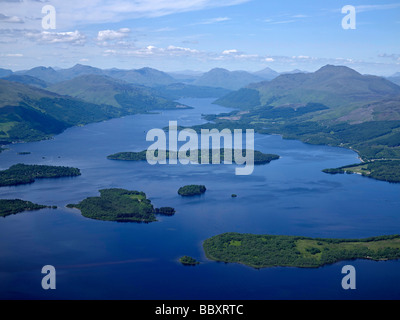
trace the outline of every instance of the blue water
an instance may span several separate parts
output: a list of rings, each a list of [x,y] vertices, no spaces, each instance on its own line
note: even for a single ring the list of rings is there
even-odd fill
[[[178,125],[186,126],[203,123],[202,114],[226,112],[230,110],[211,104],[212,99],[185,99],[180,102],[193,106],[193,110],[167,111],[151,115],[137,115],[69,129],[51,140],[10,146],[8,150],[0,154],[0,168],[5,169],[16,163],[74,166],[81,169],[82,176],[74,178],[43,179],[29,185],[0,188],[0,199],[20,198],[42,204],[59,206],[57,210],[46,209],[34,212],[27,212],[0,219],[0,299],[400,299],[400,261],[377,262],[361,260],[342,262],[316,269],[272,268],[257,270],[242,265],[220,263],[207,260],[203,254],[202,242],[209,237],[225,232],[241,232],[261,234],[298,235],[314,237],[357,238],[400,233],[400,185],[386,183],[354,175],[327,175],[320,171],[325,168],[335,167],[358,162],[357,154],[347,149],[308,145],[298,141],[284,140],[279,136],[256,135],[256,149],[268,153],[280,154],[281,159],[264,166],[257,166],[252,176],[235,176],[235,165],[151,166],[146,163],[112,161],[105,159],[107,155],[122,151],[142,151],[151,144],[145,140],[147,130],[167,127],[169,121],[178,121]],[[87,197],[98,195],[98,189],[114,187],[144,191],[155,207],[171,206],[178,210],[174,217],[159,217],[159,221],[151,224],[125,224],[92,220],[82,217],[79,211],[64,207],[69,203],[77,203]],[[346,291],[341,288],[341,268],[348,263],[356,267],[357,273],[357,290]],[[45,265],[54,265],[57,271],[57,290],[44,291],[41,286],[41,268]],[[204,196],[192,198],[182,198],[177,195],[178,188],[187,184],[204,184],[208,189]],[[183,255],[190,255],[202,262],[197,267],[184,267],[176,260]],[[16,155],[27,150],[31,155]],[[230,196],[234,193],[239,195],[235,200]]]

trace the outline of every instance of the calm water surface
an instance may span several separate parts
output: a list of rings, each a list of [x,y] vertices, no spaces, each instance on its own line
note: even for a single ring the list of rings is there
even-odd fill
[[[358,162],[357,154],[349,150],[331,147],[306,145],[298,141],[283,140],[280,136],[256,135],[256,149],[268,153],[280,154],[281,159],[264,166],[257,166],[252,176],[235,176],[235,165],[151,166],[146,163],[110,161],[105,156],[122,151],[142,151],[151,144],[145,140],[147,130],[167,127],[169,121],[177,120],[179,125],[185,126],[203,123],[202,114],[226,112],[230,110],[211,104],[212,99],[185,99],[180,102],[193,106],[193,110],[168,111],[151,115],[137,115],[69,129],[52,140],[14,145],[0,155],[0,168],[5,169],[16,163],[74,166],[81,169],[82,176],[74,178],[50,179],[39,180],[32,185],[0,188],[0,198],[7,199],[20,198],[42,204],[57,205],[58,209],[23,213],[0,219],[0,299],[400,299],[400,262],[346,261],[316,269],[272,268],[257,270],[242,265],[220,263],[207,260],[202,252],[202,242],[209,237],[225,232],[243,232],[248,233],[343,238],[356,238],[400,233],[400,185],[386,183],[354,175],[327,175],[320,171],[325,168],[335,167]],[[99,189],[115,187],[144,191],[155,207],[171,206],[178,210],[174,217],[160,217],[158,222],[147,224],[125,224],[92,220],[82,217],[79,211],[64,207],[69,203],[77,203],[89,196],[97,196]],[[357,272],[357,291],[344,291],[341,286],[341,268],[347,264],[355,265]],[[54,265],[57,271],[57,289],[46,291],[41,288],[41,268],[45,265]],[[180,198],[177,193],[178,188],[187,184],[205,184],[208,190],[204,196],[192,198]],[[197,267],[184,267],[176,260],[183,255],[190,255],[202,262]],[[17,155],[18,152],[31,152],[31,155]],[[233,193],[238,194],[238,199],[230,198]]]

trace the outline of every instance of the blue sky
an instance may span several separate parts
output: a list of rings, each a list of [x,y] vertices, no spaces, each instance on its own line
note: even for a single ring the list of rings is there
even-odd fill
[[[166,71],[195,70],[206,71],[215,67],[222,67],[231,70],[243,70],[256,71],[268,67],[281,72],[296,69],[314,71],[325,64],[346,65],[364,73],[390,75],[400,71],[400,2],[394,0],[382,1],[284,0],[276,1],[254,0],[134,0],[69,0],[0,0],[0,67],[15,70],[27,69],[39,65],[67,68],[79,63],[104,68],[118,68],[129,69],[147,66]],[[344,5],[354,5],[357,13],[356,30],[345,30],[341,27],[344,14],[340,11]],[[41,11],[44,5],[52,5],[56,10],[56,30],[43,30],[41,22],[44,15]]]

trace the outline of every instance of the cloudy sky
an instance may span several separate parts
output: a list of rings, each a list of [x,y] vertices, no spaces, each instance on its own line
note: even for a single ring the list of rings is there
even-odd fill
[[[147,66],[166,71],[194,70],[205,71],[215,67],[222,67],[231,70],[243,70],[256,71],[268,67],[281,72],[296,69],[314,71],[325,64],[346,65],[364,73],[390,75],[400,71],[400,4],[398,0],[323,0],[283,0],[277,1],[253,0],[57,0],[0,0],[0,67],[15,70],[29,69],[38,65],[67,68],[79,63],[102,68],[114,68],[132,69]],[[356,9],[356,30],[346,30],[342,29],[342,8],[346,5],[353,5]],[[43,29],[42,21],[48,12],[41,12],[45,5],[52,5],[56,11],[55,29]]]

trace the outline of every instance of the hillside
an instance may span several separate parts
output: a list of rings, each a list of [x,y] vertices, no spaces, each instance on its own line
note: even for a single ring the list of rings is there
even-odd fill
[[[261,82],[247,86],[247,89],[254,90],[258,92],[260,96],[258,106],[267,105],[276,107],[290,105],[303,105],[310,102],[317,103],[321,103],[331,108],[335,108],[345,106],[354,106],[369,102],[378,101],[389,97],[400,96],[400,87],[389,81],[383,78],[375,76],[363,75],[347,67],[328,65],[313,73],[306,73],[284,74],[268,82]],[[232,106],[238,98],[236,93],[233,93],[216,102],[219,104]],[[246,97],[242,97],[240,100],[247,101]],[[238,105],[239,108],[243,106]]]
[[[63,131],[68,127],[96,122],[126,115],[145,112],[149,110],[167,108],[176,108],[177,104],[163,98],[156,97],[145,91],[135,90],[124,92],[120,91],[115,97],[118,106],[108,104],[104,102],[99,104],[90,102],[27,85],[0,79],[0,143],[10,143],[16,141],[34,141],[48,138]],[[86,83],[88,88],[92,84],[94,89],[99,83]],[[112,90],[111,85],[106,85],[102,90]],[[83,86],[83,81],[77,84]],[[96,91],[88,92],[94,95]]]
[[[230,90],[237,90],[250,84],[254,82],[259,82],[263,80],[263,78],[244,71],[229,71],[225,69],[219,68],[215,68],[204,74],[200,78],[193,82],[194,85],[202,86],[217,87],[224,88]]]
[[[282,75],[269,82],[261,82],[231,93],[219,99],[215,103],[240,109],[229,114],[209,116],[205,119],[215,122],[211,126],[219,128],[254,128],[258,133],[273,134],[279,134],[288,139],[297,139],[310,144],[319,144],[344,147],[355,150],[364,161],[383,160],[400,160],[400,87],[383,78],[372,76],[365,76],[347,67],[326,66],[314,73],[306,74],[302,73]],[[379,171],[390,172],[389,168],[383,167]],[[386,181],[396,177],[387,177]]]
[[[64,77],[57,71],[50,67],[46,67],[40,66],[41,67],[36,67],[29,70],[15,72],[16,75],[25,75],[33,77],[41,80],[47,83],[54,83],[59,82],[64,80]]]
[[[392,82],[398,85],[400,85],[400,75],[398,75],[396,76],[388,77],[387,79]]]
[[[268,67],[264,69],[253,73],[255,75],[259,77],[264,79],[265,80],[271,80],[279,76],[281,74],[274,70]]]
[[[0,68],[0,78],[12,75],[13,74],[12,70]]]
[[[117,69],[105,70],[104,73],[106,75],[129,83],[151,87],[167,85],[178,82],[176,80],[166,73],[155,69],[149,68],[141,68],[143,69],[131,70],[123,70]]]
[[[90,75],[86,75],[56,84],[47,89],[62,95],[67,95],[84,100],[91,103],[100,104],[107,104],[119,108],[123,108],[130,112],[144,112],[156,109],[172,109],[176,108],[177,104],[164,98],[158,96],[155,91],[149,88],[134,86],[123,81],[114,79],[106,76]]]
[[[21,83],[24,84],[33,86],[41,88],[45,88],[49,85],[44,81],[42,80],[31,76],[25,75],[19,75],[13,74],[6,77],[2,78],[4,80]]]
[[[152,68],[145,68],[134,70],[110,69],[106,70],[84,65],[78,64],[70,68],[56,70],[50,67],[38,67],[28,70],[19,71],[14,74],[21,75],[25,75],[37,78],[50,84],[54,84],[73,79],[80,76],[89,75],[107,76],[133,84],[147,86],[151,87],[168,85],[177,82],[179,82],[166,73]],[[11,69],[10,71],[3,69],[5,71],[0,73],[0,74],[4,74],[3,77],[8,76],[12,74]]]
[[[176,100],[182,98],[216,98],[224,96],[228,94],[230,90],[222,88],[212,87],[197,86],[181,83],[175,83],[165,86],[158,87],[154,89],[160,94],[160,95],[169,99]]]

